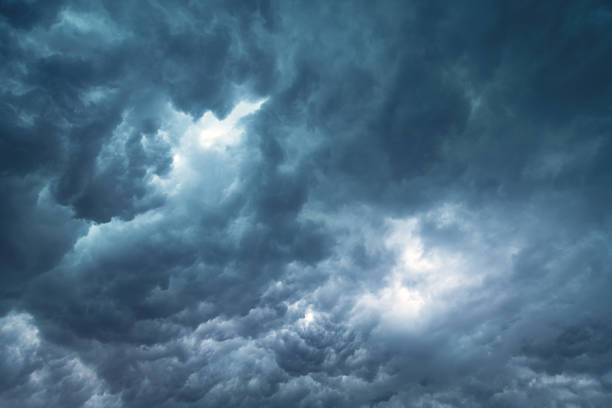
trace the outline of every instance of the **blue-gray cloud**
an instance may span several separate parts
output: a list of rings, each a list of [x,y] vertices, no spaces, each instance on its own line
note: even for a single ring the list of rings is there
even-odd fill
[[[459,4],[438,1],[334,2],[235,1],[198,3],[170,2],[8,1],[0,5],[0,184],[3,194],[0,210],[0,407],[439,407],[605,407],[612,404],[612,327],[608,289],[612,286],[610,237],[612,87],[607,77],[612,65],[612,9],[606,1],[495,3],[475,0]]]

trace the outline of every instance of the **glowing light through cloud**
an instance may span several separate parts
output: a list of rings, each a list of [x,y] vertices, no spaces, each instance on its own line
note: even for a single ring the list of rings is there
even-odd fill
[[[198,138],[201,146],[206,149],[222,150],[228,147],[239,143],[244,132],[240,122],[243,118],[259,110],[267,99],[262,99],[254,102],[244,101],[239,102],[227,117],[221,120],[217,119],[212,112],[208,111],[193,126],[189,131],[198,134]]]

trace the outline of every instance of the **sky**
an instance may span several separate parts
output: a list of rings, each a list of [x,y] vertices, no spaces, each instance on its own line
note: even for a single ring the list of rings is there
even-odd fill
[[[482,407],[595,408],[612,406],[612,29],[612,4],[608,1],[540,1],[342,0],[113,1],[3,0],[0,4],[0,393],[0,408],[141,408],[243,407],[426,408]]]

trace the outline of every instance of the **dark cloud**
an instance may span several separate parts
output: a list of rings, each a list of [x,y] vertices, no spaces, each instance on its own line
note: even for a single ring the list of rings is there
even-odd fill
[[[0,407],[191,407],[195,406],[400,407],[604,407],[612,404],[610,289],[610,122],[612,35],[608,34],[612,9],[606,1],[494,3],[476,0],[458,4],[437,1],[339,2],[215,1],[204,4],[176,2],[4,2],[0,8],[0,186],[4,195],[0,208]]]

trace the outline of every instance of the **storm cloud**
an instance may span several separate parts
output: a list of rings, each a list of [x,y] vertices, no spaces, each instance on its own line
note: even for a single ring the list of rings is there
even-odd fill
[[[5,0],[0,9],[0,407],[378,407],[612,407],[612,216],[612,5],[606,1],[272,1],[67,1]]]

